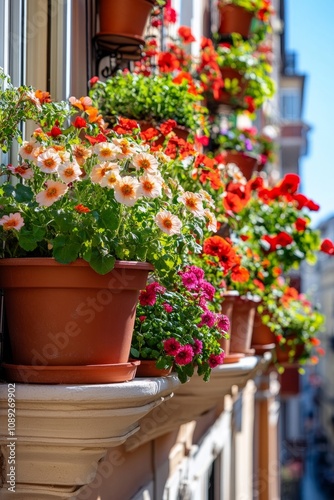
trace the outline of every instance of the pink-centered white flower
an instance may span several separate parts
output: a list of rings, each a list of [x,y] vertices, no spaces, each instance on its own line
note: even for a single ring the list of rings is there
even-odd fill
[[[24,141],[22,145],[19,149],[19,154],[23,160],[35,160],[36,156],[36,152],[38,151],[38,146],[37,148],[36,140],[31,140],[29,141]]]
[[[117,154],[117,158],[126,158],[130,157],[136,153],[137,149],[135,144],[131,143],[128,139],[124,138],[118,139],[119,138],[115,138],[111,140],[113,141],[113,142],[120,150],[121,151]]]
[[[24,220],[21,215],[21,214],[17,212],[18,213],[11,213],[8,215],[4,215],[0,220],[0,225],[4,227],[2,228],[7,231],[10,230],[14,229],[18,231],[25,225]]]
[[[101,163],[94,166],[90,175],[91,180],[93,183],[100,184],[105,176],[111,171],[114,170],[118,172],[119,170],[119,165],[116,163],[106,161]]]
[[[80,144],[74,144],[76,145],[72,145],[72,153],[75,159],[80,166],[84,166],[83,165],[87,159],[91,157],[92,153],[91,149],[87,148],[84,146]]]
[[[202,197],[203,201],[205,201],[210,207],[215,208],[215,203],[212,197],[209,193],[202,189],[199,192],[200,196]]]
[[[156,158],[152,155],[148,153],[141,153],[136,155],[132,158],[132,162],[136,169],[139,170],[144,170],[145,172],[154,174],[157,170],[159,166],[159,164]]]
[[[41,103],[39,99],[39,97],[38,99],[33,91],[26,91],[25,93],[25,97],[36,106],[36,107],[40,112],[42,109]]]
[[[26,164],[23,164],[16,167],[9,165],[6,167],[14,174],[19,175],[23,178],[27,180],[32,179],[34,175],[34,173],[32,169]]]
[[[207,226],[208,230],[213,232],[216,233],[217,231],[217,220],[215,216],[209,209],[205,209],[204,211],[204,215],[207,221]]]
[[[50,180],[46,182],[46,189],[37,194],[36,201],[42,206],[50,206],[64,195],[68,188],[67,185],[60,182]]]
[[[185,205],[188,210],[192,212],[195,216],[202,216],[204,213],[204,209],[201,195],[193,192],[185,191],[180,197],[179,195],[178,201],[179,201]]]
[[[97,154],[98,158],[103,161],[114,161],[117,157],[117,155],[122,151],[119,147],[114,144],[110,142],[100,142],[102,143],[95,144],[93,149],[95,154]]]
[[[139,198],[139,188],[140,184],[136,178],[130,176],[126,176],[122,178],[121,177],[120,181],[115,184],[114,189],[114,193],[116,201],[117,201],[128,206],[133,206]]]
[[[163,211],[156,214],[155,221],[158,227],[164,232],[169,235],[180,234],[181,230],[182,224],[181,220],[170,212],[168,211]]]
[[[57,152],[52,148],[51,148],[38,155],[37,160],[37,164],[42,172],[47,173],[53,174],[53,173],[57,172],[58,167],[61,163],[61,159]]]
[[[62,181],[68,184],[75,181],[79,179],[81,175],[81,170],[79,165],[75,162],[71,162],[69,163],[61,164],[58,168],[58,174]]]
[[[156,198],[161,196],[162,192],[162,188],[163,180],[158,177],[147,173],[145,174],[139,178],[140,184],[140,194],[143,196],[151,198]]]
[[[114,188],[116,183],[120,181],[121,179],[118,169],[114,169],[109,171],[108,171],[102,179],[100,184],[102,187],[113,188]]]

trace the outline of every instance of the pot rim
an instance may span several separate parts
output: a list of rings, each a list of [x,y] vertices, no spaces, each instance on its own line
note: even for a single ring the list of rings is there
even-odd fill
[[[44,266],[59,267],[63,266],[78,267],[90,267],[88,262],[83,259],[78,259],[75,261],[68,264],[63,264],[58,262],[52,257],[18,257],[16,258],[4,258],[0,259],[0,266],[12,266],[33,265]],[[134,261],[130,261],[116,260],[114,268],[132,268],[150,270],[154,270],[154,266],[148,262]]]

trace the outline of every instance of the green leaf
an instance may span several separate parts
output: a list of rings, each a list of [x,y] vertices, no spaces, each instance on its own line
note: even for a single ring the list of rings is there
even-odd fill
[[[108,208],[100,211],[100,218],[102,222],[104,227],[110,230],[115,231],[119,226],[120,218],[118,213],[116,211],[114,206]]]
[[[15,197],[18,203],[26,203],[30,201],[34,198],[34,195],[32,189],[28,186],[21,184],[17,184],[16,186],[15,193]]]
[[[132,356],[136,358],[139,358],[140,356],[140,354],[138,350],[133,347],[132,346],[130,351]]]
[[[95,248],[92,252],[92,256],[89,262],[91,266],[98,274],[102,274],[102,275],[106,274],[111,271],[114,267],[115,263],[116,260],[114,256],[107,254],[105,254],[105,255]]]
[[[44,228],[34,227],[32,231],[29,230],[24,227],[19,231],[18,238],[19,244],[23,249],[27,251],[31,251],[35,249],[37,247],[37,243],[42,240],[45,236],[45,232]]]
[[[70,236],[61,235],[56,237],[53,241],[53,253],[54,257],[57,261],[61,263],[66,264],[70,263],[74,261],[78,258],[81,246],[81,242],[73,240]]]

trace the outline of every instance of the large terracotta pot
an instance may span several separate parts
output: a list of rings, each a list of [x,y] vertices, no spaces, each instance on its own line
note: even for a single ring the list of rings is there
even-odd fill
[[[50,258],[24,258],[20,259],[0,259],[0,286],[5,292],[5,313],[7,319],[11,351],[10,363],[18,365],[46,367],[127,364],[130,350],[139,290],[145,288],[148,272],[154,268],[148,263],[119,261],[111,272],[104,275],[97,274],[85,261],[80,260],[68,265],[63,265]]]
[[[230,4],[223,5],[218,3],[219,12],[220,16],[220,22],[218,30],[219,34],[224,36],[233,34],[231,33],[236,33],[240,34],[244,38],[249,38],[251,23],[253,18],[253,14],[242,7],[236,5]]]
[[[121,35],[127,37],[143,37],[147,21],[150,13],[155,2],[155,0],[99,0],[98,8],[100,27],[100,33],[117,35],[117,36]]]
[[[248,354],[253,354],[255,351],[251,347],[252,334],[255,315],[257,305],[256,301],[242,296],[236,298],[233,307],[230,349],[230,353],[234,352]]]
[[[253,174],[256,170],[257,162],[257,158],[243,153],[230,150],[224,151],[225,163],[232,163],[236,164],[241,171],[245,178],[248,180],[252,177]]]

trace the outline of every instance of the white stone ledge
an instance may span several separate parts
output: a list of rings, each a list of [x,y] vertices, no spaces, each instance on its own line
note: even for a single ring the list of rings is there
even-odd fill
[[[91,481],[96,470],[98,461],[103,457],[108,448],[122,444],[139,429],[139,420],[173,395],[174,390],[181,386],[176,375],[161,378],[137,379],[127,383],[95,385],[45,385],[15,384],[15,416],[16,420],[15,437],[15,459],[16,489],[15,498],[25,500],[66,498],[75,490]],[[0,384],[0,441],[4,464],[2,476],[6,478],[9,470],[8,425],[7,384]],[[8,484],[4,484],[0,492],[1,499],[14,494],[8,491]]]
[[[185,423],[193,420],[217,405],[227,394],[231,394],[234,387],[238,391],[242,390],[246,385],[248,380],[254,378],[266,368],[270,362],[271,358],[271,354],[267,353],[263,356],[251,356],[241,359],[238,363],[234,363],[218,366],[212,370],[210,380],[206,383],[200,376],[193,376],[188,383],[181,385],[177,390],[172,400],[164,402],[162,406],[152,412],[141,420],[139,432],[127,440],[125,446],[127,450],[132,450],[145,443],[175,429],[179,426]],[[149,432],[144,430],[149,428]]]

